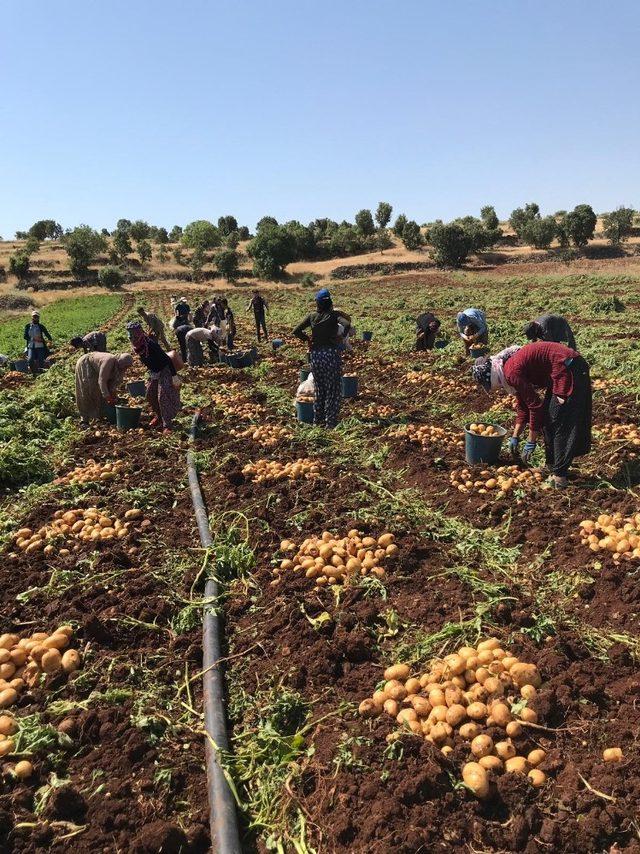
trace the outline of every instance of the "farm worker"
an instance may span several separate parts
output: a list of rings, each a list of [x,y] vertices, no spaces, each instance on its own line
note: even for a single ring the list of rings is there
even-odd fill
[[[186,336],[188,332],[194,328],[191,323],[182,323],[174,328],[174,332],[177,338],[183,362],[187,363],[187,355]]]
[[[175,306],[175,315],[173,324],[174,330],[179,326],[188,324],[190,321],[191,309],[185,297],[180,297]]]
[[[539,317],[525,326],[523,331],[527,339],[531,341],[541,340],[559,343],[566,343],[569,348],[576,350],[576,345],[575,338],[569,323],[565,318],[559,315],[548,314]]]
[[[209,313],[206,319],[206,325],[209,326],[214,325],[220,328],[223,317],[223,313],[221,305],[221,299],[218,297],[213,297],[211,301]]]
[[[195,328],[204,328],[207,324],[207,319],[209,314],[210,306],[209,300],[204,300],[195,310],[193,318],[193,323]]]
[[[75,377],[76,402],[84,426],[101,416],[103,402],[114,404],[116,390],[122,380],[124,374],[133,364],[133,358],[130,354],[122,353],[117,355],[101,352],[88,352],[80,357],[76,363]]]
[[[522,456],[524,462],[530,461],[540,435],[544,433],[546,462],[551,472],[551,484],[557,488],[566,488],[568,480],[568,471],[574,458],[586,454],[591,448],[592,392],[588,363],[577,352],[560,343],[539,341],[524,346],[502,359],[500,365],[495,364],[495,358],[485,357],[477,359],[472,369],[473,376],[487,390],[501,386],[515,394],[517,413],[515,428],[509,444],[512,454],[516,453],[521,435],[528,424],[529,434]],[[546,391],[543,399],[539,396],[538,389]]]
[[[229,306],[227,298],[222,298],[220,301],[220,308],[222,313],[221,322],[226,324],[226,344],[229,351],[233,350],[234,346],[234,341],[237,331],[233,312]]]
[[[138,307],[137,313],[145,323],[150,333],[153,334],[166,350],[170,349],[169,343],[166,337],[164,324],[160,318],[155,314],[151,312],[147,312],[143,307]]]
[[[78,336],[71,339],[70,344],[77,349],[83,349],[84,353],[91,352],[107,352],[107,342],[106,335],[100,331],[93,331],[83,336]]]
[[[459,334],[464,343],[466,355],[469,355],[472,347],[483,344],[488,344],[488,329],[484,312],[476,308],[468,308],[458,314],[456,322]]]
[[[202,366],[204,362],[204,357],[202,344],[206,341],[209,346],[210,361],[212,361],[217,358],[222,336],[218,327],[209,328],[203,327],[195,327],[186,333],[185,342],[186,340],[187,358],[189,366],[194,367]]]
[[[341,396],[342,357],[338,345],[339,323],[343,322],[346,328],[351,324],[351,317],[333,308],[332,298],[328,289],[324,288],[315,295],[316,311],[308,315],[293,331],[293,335],[310,344],[310,362],[315,385],[314,414],[314,424],[334,428],[338,421]],[[303,330],[311,328],[311,337]]]
[[[45,339],[52,343],[52,338],[45,325],[40,322],[39,311],[33,310],[31,317],[31,322],[25,325],[24,334],[24,338],[27,343],[27,358],[30,369],[34,374],[43,369],[45,360],[49,354],[49,350],[45,342]]]
[[[153,338],[146,334],[138,322],[127,323],[127,332],[133,348],[140,360],[150,371],[146,394],[146,399],[155,415],[149,426],[162,426],[164,434],[171,432],[173,421],[180,407],[179,381],[177,377],[175,368],[170,358],[167,354]]]
[[[264,332],[265,341],[268,341],[268,334],[265,313],[268,309],[268,303],[262,296],[258,290],[255,289],[246,311],[252,310],[254,315],[258,343],[261,341],[261,332]]]
[[[441,325],[440,321],[433,312],[428,311],[418,316],[416,320],[416,340],[415,349],[418,351],[431,350],[433,349],[437,333]]]

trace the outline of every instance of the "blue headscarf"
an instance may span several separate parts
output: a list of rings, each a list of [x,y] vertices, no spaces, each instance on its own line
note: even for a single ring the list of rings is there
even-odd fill
[[[477,329],[479,334],[482,334],[487,331],[487,325],[484,312],[482,310],[474,308],[468,308],[458,314],[456,320],[458,331],[462,333],[465,327],[472,323]]]

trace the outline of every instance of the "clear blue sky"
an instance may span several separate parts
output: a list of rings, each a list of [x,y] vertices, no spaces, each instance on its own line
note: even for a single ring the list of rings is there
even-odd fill
[[[104,0],[6,0],[2,5],[0,176],[0,234],[6,238],[40,218],[55,218],[66,228],[82,222],[112,228],[119,217],[140,218],[165,227],[231,212],[251,227],[262,214],[306,222],[318,216],[352,219],[359,207],[375,207],[382,198],[420,222],[478,212],[482,204],[493,203],[501,217],[525,201],[537,200],[546,213],[587,201],[599,212],[623,204],[640,207],[640,2],[623,0],[609,6],[601,0],[406,0],[396,3],[379,0]]]

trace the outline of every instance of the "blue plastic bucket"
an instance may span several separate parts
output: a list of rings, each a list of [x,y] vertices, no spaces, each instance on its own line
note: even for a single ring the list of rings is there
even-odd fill
[[[309,367],[307,368],[301,368],[299,372],[299,379],[301,383],[306,381],[311,373],[311,368]]]
[[[506,429],[498,425],[494,425],[499,432],[499,436],[483,436],[472,433],[468,430],[469,425],[465,425],[465,454],[467,463],[472,464],[494,464],[498,463],[503,440],[507,432]]]
[[[342,376],[342,394],[343,398],[355,398],[358,394],[358,378],[355,376]]]
[[[236,352],[227,353],[226,361],[229,366],[236,368],[242,368],[249,367],[254,364],[257,356],[257,350],[253,347],[250,351],[234,353]]]
[[[131,396],[136,397],[145,397],[146,393],[146,382],[142,380],[130,382],[127,386],[127,390]]]
[[[29,363],[26,359],[16,360],[13,364],[13,370],[25,373],[29,372]]]
[[[373,336],[373,332],[371,331],[363,331],[362,336],[362,340],[366,342],[370,342],[372,340]]]
[[[274,351],[280,348],[284,343],[285,342],[281,339],[277,338],[272,340],[272,347]]]
[[[298,421],[303,423],[312,424],[314,419],[314,406],[312,402],[302,401],[296,401],[295,408],[296,406],[296,414]]]
[[[115,406],[116,418],[116,425],[119,430],[126,430],[135,429],[139,427],[141,412],[142,412],[141,408],[118,405]]]

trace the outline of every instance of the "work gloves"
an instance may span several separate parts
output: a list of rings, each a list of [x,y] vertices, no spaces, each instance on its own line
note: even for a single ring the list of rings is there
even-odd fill
[[[518,451],[519,437],[513,436],[509,439],[508,448],[509,446],[509,451],[512,457],[516,456]]]
[[[522,459],[525,464],[529,463],[534,452],[537,446],[535,441],[527,441],[524,446],[522,454]]]

